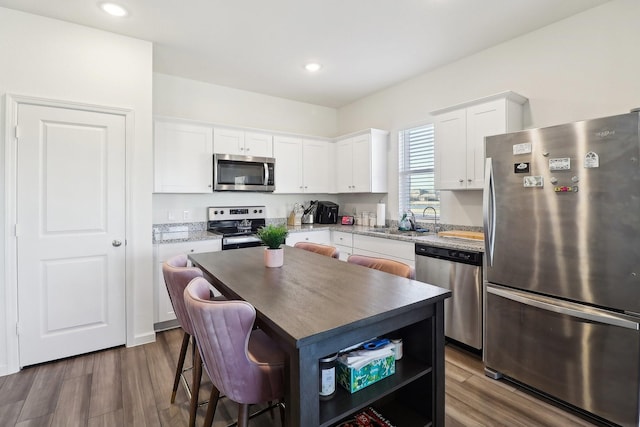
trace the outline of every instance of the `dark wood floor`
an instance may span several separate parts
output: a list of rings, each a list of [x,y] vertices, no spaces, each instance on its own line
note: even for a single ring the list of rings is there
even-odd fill
[[[175,366],[182,336],[182,330],[175,329],[157,334],[157,342],[133,348],[118,348],[27,368],[16,374],[0,378],[0,427],[11,426],[91,426],[186,426],[188,419],[188,400],[181,386],[175,404],[169,403]],[[484,376],[482,363],[477,357],[447,345],[446,352],[446,427],[474,426],[592,426],[589,422],[536,398],[506,382],[492,380]],[[236,407],[224,398],[219,404],[214,425],[218,427],[225,426],[236,417]],[[276,411],[275,420],[265,414],[252,420],[250,426],[255,427],[280,426]],[[206,408],[200,407],[197,424],[202,425]],[[206,388],[200,396],[209,396]]]

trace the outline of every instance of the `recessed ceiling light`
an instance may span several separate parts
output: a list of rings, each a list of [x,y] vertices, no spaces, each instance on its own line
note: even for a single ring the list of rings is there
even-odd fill
[[[315,63],[309,63],[305,65],[305,69],[310,72],[315,72],[321,69],[322,68],[321,64]]]
[[[123,7],[117,4],[113,3],[101,3],[100,6],[105,12],[113,16],[119,17],[123,17],[127,15],[128,14],[127,10]]]

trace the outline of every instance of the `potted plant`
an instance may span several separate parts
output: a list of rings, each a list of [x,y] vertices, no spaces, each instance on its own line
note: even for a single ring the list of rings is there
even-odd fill
[[[284,250],[280,247],[285,241],[288,231],[287,226],[283,224],[274,225],[270,224],[258,229],[257,234],[263,243],[266,246],[264,256],[265,267],[281,267],[283,264],[283,255]]]

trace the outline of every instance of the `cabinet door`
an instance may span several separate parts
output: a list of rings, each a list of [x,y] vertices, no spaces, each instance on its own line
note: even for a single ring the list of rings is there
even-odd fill
[[[303,139],[303,180],[305,193],[328,193],[330,190],[331,176],[334,169],[329,167],[329,143],[325,141],[308,139]]]
[[[368,134],[354,137],[352,142],[353,146],[352,156],[353,156],[352,166],[353,170],[352,175],[353,179],[352,186],[352,191],[357,192],[371,192],[371,152],[370,135]]]
[[[303,192],[302,165],[302,138],[276,136],[273,143],[274,155],[276,160],[275,171],[275,193],[299,193]]]
[[[339,259],[342,261],[347,261],[348,257],[353,253],[353,237],[352,233],[341,232],[337,231],[331,231],[331,244],[336,247],[339,251]]]
[[[245,132],[245,138],[244,136],[245,145],[245,149],[244,151],[246,155],[264,157],[273,157],[273,146],[272,148],[273,139],[272,135],[263,133]]]
[[[353,149],[352,138],[348,138],[337,142],[335,147],[336,163],[336,187],[338,193],[343,193],[352,192],[353,182]]]
[[[242,155],[246,154],[245,149],[244,131],[234,130],[235,129],[214,128],[214,151],[217,153]]]
[[[506,107],[505,100],[497,100],[470,107],[467,110],[467,189],[482,189],[484,178],[484,142],[486,136],[496,135],[506,133]]]
[[[466,110],[462,109],[449,112],[436,117],[435,130],[435,136],[437,167],[436,173],[437,175],[437,188],[443,190],[466,189],[466,141],[467,137],[466,132]]]
[[[156,245],[155,253],[157,269],[156,272],[156,306],[155,323],[172,320],[176,318],[170,298],[167,290],[162,271],[162,265],[164,261],[180,254],[187,254],[207,252],[215,252],[221,250],[221,239],[207,240],[203,241]]]
[[[154,128],[154,191],[160,193],[212,193],[213,184],[212,158],[213,150],[213,133],[211,127],[199,125],[161,121],[156,121]]]

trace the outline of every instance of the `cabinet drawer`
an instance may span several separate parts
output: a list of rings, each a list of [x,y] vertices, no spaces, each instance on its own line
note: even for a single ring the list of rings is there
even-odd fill
[[[353,245],[353,233],[334,231],[332,233],[332,241],[333,245],[339,245],[343,246],[352,247]]]
[[[317,230],[319,231],[314,231],[296,232],[290,233],[286,239],[285,244],[288,246],[293,246],[299,242],[309,242],[327,245],[330,245],[330,230]]]
[[[179,254],[187,254],[206,252],[221,251],[221,239],[212,239],[210,240],[206,240],[190,242],[186,242],[166,244],[158,244],[157,253],[157,262],[163,262]]]
[[[411,242],[405,242],[396,240],[358,235],[353,235],[353,243],[354,253],[366,254],[358,249],[372,253],[376,253],[382,256],[403,261],[409,261],[413,266],[415,259],[415,244]],[[367,255],[375,256],[375,255],[367,253]]]

